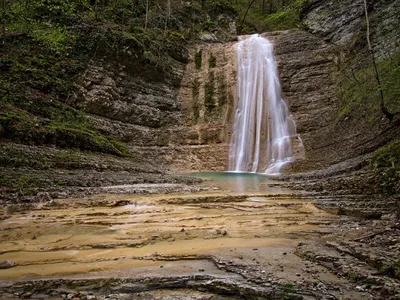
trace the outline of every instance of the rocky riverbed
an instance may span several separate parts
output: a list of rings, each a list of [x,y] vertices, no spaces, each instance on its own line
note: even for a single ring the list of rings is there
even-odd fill
[[[20,210],[14,205],[6,205],[2,210],[0,228],[1,246],[0,299],[246,299],[399,299],[399,274],[400,240],[399,229],[388,227],[394,222],[390,215],[385,215],[379,220],[362,220],[347,216],[331,214],[315,206],[313,200],[306,195],[282,189],[249,194],[220,190],[206,190],[203,185],[198,192],[183,191],[167,194],[131,194],[105,193],[81,199],[58,199],[39,202],[29,210]]]

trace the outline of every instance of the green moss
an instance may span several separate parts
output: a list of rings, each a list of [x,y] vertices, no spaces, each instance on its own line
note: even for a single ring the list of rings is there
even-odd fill
[[[400,140],[398,139],[393,141],[387,145],[375,151],[372,156],[370,160],[370,164],[375,170],[378,177],[382,193],[390,195],[400,193]]]
[[[309,0],[290,0],[292,1],[266,3],[264,12],[259,5],[255,4],[249,9],[244,23],[243,24],[243,28],[239,28],[240,34],[248,34],[258,32],[273,31],[290,29],[303,27],[300,15],[303,7]],[[234,5],[236,9],[240,12],[239,21],[241,25],[244,16],[247,10],[248,5],[248,1],[237,1]]]
[[[37,145],[50,144],[65,148],[69,147],[114,154],[120,156],[126,156],[129,152],[124,144],[104,136],[96,132],[84,112],[74,109],[69,105],[70,93],[74,89],[73,83],[84,68],[87,58],[84,54],[70,55],[59,55],[45,47],[40,43],[25,36],[17,36],[13,43],[7,43],[0,50],[0,63],[3,67],[0,82],[0,124],[4,130],[3,137],[14,142]],[[43,166],[40,168],[48,168],[51,166]]]
[[[205,85],[205,105],[206,109],[209,114],[213,111],[216,106],[216,105],[214,97],[214,80],[215,82],[214,72],[210,71],[212,72],[209,72],[209,77],[207,82]]]
[[[294,298],[295,290],[295,285],[291,283],[287,283],[282,286],[282,290],[283,289],[285,293],[283,299],[285,300],[289,300]]]
[[[282,287],[283,289],[292,291],[293,289],[294,291],[294,284],[290,283],[286,283],[288,284],[284,284]]]
[[[0,186],[10,189],[10,191],[14,191],[19,192],[19,194],[24,196],[35,195],[37,192],[37,188],[40,187],[45,187],[44,183],[34,178],[27,176],[19,176],[21,177],[13,178],[4,178],[4,177],[0,179]]]
[[[197,53],[196,51],[195,58],[195,65],[197,70],[200,70],[202,65],[202,60],[203,52],[201,48]]]
[[[265,18],[265,22],[268,29],[272,31],[292,29],[301,27],[302,25],[300,18],[301,9],[307,0],[297,0],[283,10],[269,15]]]
[[[193,82],[192,87],[192,104],[193,116],[196,124],[199,118],[199,109],[200,111],[199,104],[199,93],[200,85],[197,79],[196,78]]]
[[[227,90],[226,77],[224,72],[223,71],[219,73],[217,83],[218,81],[218,92],[219,90],[218,105],[219,109],[221,109],[226,105],[228,97],[227,94]]]
[[[71,121],[65,116],[61,116],[53,120],[44,120],[36,117],[26,112],[11,105],[0,105],[4,109],[0,111],[0,123],[3,128],[3,137],[23,144],[32,144],[37,145],[50,144],[58,146],[62,148],[78,148],[84,150],[88,150],[108,153],[120,156],[128,156],[128,150],[124,144],[109,138],[100,135],[89,129],[85,126],[78,126],[81,124],[77,121]]]
[[[350,272],[346,274],[346,277],[350,279],[351,280],[356,281],[359,277],[356,273]]]
[[[211,52],[209,59],[209,68],[213,68],[216,67],[216,58]]]
[[[375,167],[392,167],[396,165],[396,164],[400,164],[400,140],[394,140],[394,141],[387,145],[375,151],[371,159],[371,164],[372,162]]]

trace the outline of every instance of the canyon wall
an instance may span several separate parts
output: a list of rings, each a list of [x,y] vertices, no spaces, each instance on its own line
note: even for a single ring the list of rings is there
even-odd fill
[[[172,172],[182,172],[204,170],[225,170],[227,165],[230,132],[235,101],[236,56],[233,42],[218,43],[214,41],[192,46],[187,56],[187,64],[178,61],[172,66],[167,75],[154,74],[142,67],[129,65],[129,58],[117,62],[105,58],[93,61],[89,66],[79,86],[77,95],[74,101],[75,105],[91,113],[99,129],[128,143],[130,149],[159,164],[165,166]],[[377,115],[374,122],[367,122],[365,113],[359,111],[344,118],[339,116],[343,100],[341,94],[343,78],[357,66],[351,65],[351,60],[355,57],[367,58],[363,1],[321,1],[315,0],[308,3],[303,10],[304,29],[267,33],[263,35],[274,42],[284,96],[297,123],[297,130],[303,140],[306,156],[289,169],[296,172],[323,168],[336,163],[368,153],[383,145],[400,133],[399,127]],[[399,1],[376,1],[370,5],[371,35],[377,59],[385,59],[388,55],[399,51]]]
[[[73,101],[74,105],[89,113],[100,132],[126,142],[132,152],[137,153],[161,166],[168,168],[172,172],[184,172],[200,170],[223,170],[227,164],[227,154],[229,139],[229,131],[233,106],[236,72],[235,60],[233,43],[215,43],[193,46],[188,54],[187,64],[176,62],[166,74],[150,74],[143,76],[144,70],[126,60],[115,61],[107,57],[92,61],[77,85],[77,91]]]

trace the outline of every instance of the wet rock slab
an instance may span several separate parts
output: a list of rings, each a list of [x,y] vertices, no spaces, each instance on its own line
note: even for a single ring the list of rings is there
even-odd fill
[[[49,206],[46,202],[30,211],[19,212],[3,210],[4,219],[0,224],[1,250],[0,261],[14,261],[17,265],[10,269],[0,270],[0,299],[30,298],[35,299],[168,299],[308,299],[377,299],[383,295],[395,300],[399,280],[388,274],[376,275],[379,263],[396,265],[397,237],[393,230],[392,237],[381,240],[376,236],[370,243],[389,245],[392,254],[385,252],[386,260],[380,260],[377,254],[366,252],[361,245],[350,242],[361,230],[367,234],[369,227],[380,225],[344,216],[331,215],[315,206],[312,201],[296,194],[231,194],[223,192],[203,192],[192,194],[146,195],[127,195],[109,194],[93,196],[86,199],[55,200]],[[348,276],[354,272],[358,277]],[[357,278],[368,278],[361,282]],[[372,277],[375,283],[368,282]]]

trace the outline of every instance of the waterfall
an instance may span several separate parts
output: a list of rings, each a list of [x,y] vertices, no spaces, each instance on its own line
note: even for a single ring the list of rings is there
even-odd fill
[[[255,35],[241,37],[237,46],[238,69],[237,78],[236,97],[237,103],[230,145],[229,160],[229,171],[242,172],[257,172],[269,174],[278,174],[282,166],[294,160],[291,143],[293,138],[297,137],[295,124],[289,113],[288,107],[283,99],[272,44],[268,39]]]

